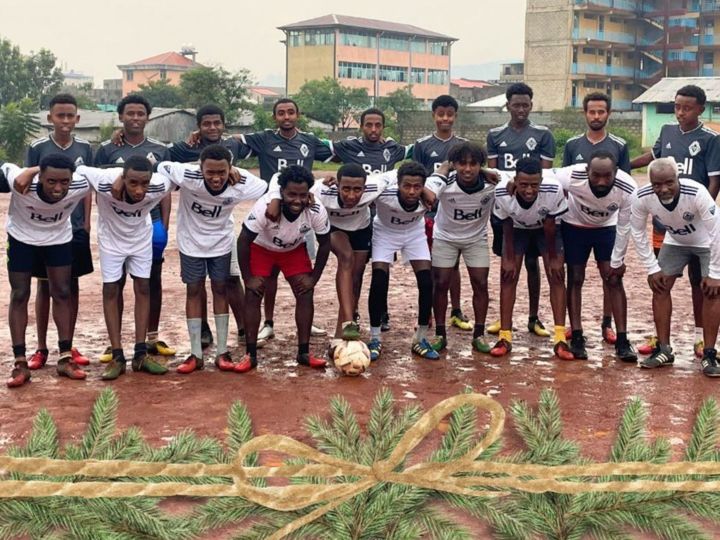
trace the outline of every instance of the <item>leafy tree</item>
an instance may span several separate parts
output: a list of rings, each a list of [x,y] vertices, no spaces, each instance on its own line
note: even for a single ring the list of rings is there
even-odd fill
[[[180,87],[184,96],[185,105],[194,108],[198,108],[209,103],[214,103],[223,108],[227,123],[231,123],[236,120],[240,112],[249,106],[245,98],[248,92],[247,88],[253,83],[249,70],[242,69],[234,73],[229,72],[221,67],[213,67],[203,66],[186,71],[181,77]]]
[[[27,144],[39,131],[41,124],[33,113],[36,107],[31,99],[26,98],[18,102],[7,103],[0,111],[0,146],[4,151],[4,158],[15,163],[22,163]]]
[[[150,103],[154,107],[169,107],[167,108],[182,107],[185,105],[185,97],[181,88],[172,84],[166,79],[165,80],[151,81],[146,85],[142,83],[139,87],[139,94],[143,95]]]
[[[37,100],[42,108],[46,107],[53,96],[58,92],[62,85],[64,79],[60,67],[56,65],[56,58],[54,54],[46,49],[41,49],[39,52],[30,54],[26,59],[26,71],[30,86],[29,91],[30,97],[35,93]]]
[[[398,111],[414,111],[420,109],[420,104],[417,98],[412,94],[412,85],[408,85],[392,92],[386,96],[377,99],[376,103],[378,108],[382,109],[386,114],[391,113],[395,119]]]
[[[276,125],[272,117],[272,112],[266,109],[261,105],[254,105],[251,109],[254,115],[253,125],[252,126],[254,130],[259,131],[267,129],[273,129]]]
[[[338,126],[346,127],[350,124],[352,117],[369,105],[370,101],[367,90],[341,86],[334,78],[327,77],[321,80],[315,80],[306,82],[294,97],[303,113],[312,118],[332,125],[334,131]]]
[[[6,39],[0,39],[0,106],[29,97],[39,106],[45,105],[53,94],[57,93],[63,82],[62,72],[56,64],[56,58],[51,51],[44,49],[26,56],[22,54],[19,48]]]

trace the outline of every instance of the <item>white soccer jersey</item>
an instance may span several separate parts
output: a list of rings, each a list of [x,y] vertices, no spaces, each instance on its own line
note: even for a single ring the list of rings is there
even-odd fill
[[[180,187],[180,198],[177,219],[177,242],[179,251],[186,255],[203,258],[216,257],[230,253],[234,239],[234,223],[232,210],[240,201],[257,199],[267,191],[267,183],[263,180],[243,169],[239,169],[243,179],[235,185],[226,184],[222,191],[214,194],[209,191],[204,179],[199,165],[164,162],[158,166],[158,171]]]
[[[327,212],[323,206],[317,202],[307,208],[293,221],[288,221],[282,213],[278,222],[269,221],[265,215],[268,204],[273,198],[271,194],[267,194],[256,202],[252,209],[245,219],[244,226],[250,231],[258,235],[253,242],[271,251],[288,252],[305,242],[305,234],[312,230],[318,235],[329,234],[330,226]]]
[[[327,186],[321,183],[316,184],[311,190],[315,196],[316,201],[320,202],[325,208],[332,226],[345,231],[357,231],[368,227],[371,221],[370,206],[377,199],[387,186],[389,180],[383,175],[372,175],[367,177],[363,194],[357,205],[351,208],[346,208],[342,206],[337,185]]]
[[[665,227],[666,234],[663,242],[670,245],[711,248],[710,277],[714,279],[720,279],[720,215],[715,202],[705,187],[694,180],[684,178],[680,180],[680,193],[676,204],[669,207],[662,204],[659,198],[653,191],[650,184],[637,190],[632,202],[631,231],[638,255],[650,274],[661,271],[647,234],[647,219],[649,214]]]
[[[520,229],[535,229],[542,228],[544,220],[548,217],[559,217],[567,212],[568,207],[564,192],[558,180],[548,176],[542,179],[537,197],[528,207],[523,206],[516,195],[510,195],[507,190],[508,176],[503,174],[502,179],[495,189],[496,196],[495,201],[494,214],[501,220],[511,218],[513,222],[513,227]]]
[[[6,227],[7,233],[17,240],[26,244],[37,246],[46,246],[64,244],[72,241],[72,226],[70,220],[71,213],[77,205],[85,196],[89,190],[88,182],[81,176],[73,174],[66,197],[54,203],[43,200],[39,194],[39,174],[34,177],[26,194],[21,194],[14,189],[15,179],[24,170],[10,163],[6,163],[0,168],[7,179],[11,194]]]
[[[150,211],[173,187],[169,179],[161,174],[153,174],[144,199],[136,203],[115,200],[111,192],[113,183],[123,172],[123,168],[101,169],[82,166],[77,171],[79,175],[86,179],[97,193],[98,217],[98,241],[100,249],[111,254],[124,255],[132,255],[144,252],[151,248],[153,231]]]
[[[438,174],[433,174],[426,180],[426,187],[438,197],[438,206],[432,238],[452,242],[468,242],[487,237],[487,225],[495,200],[495,186],[485,181],[482,188],[474,192],[467,192],[456,182],[456,175],[452,174],[447,178]]]
[[[401,235],[412,233],[424,228],[424,216],[427,210],[422,202],[418,202],[417,207],[411,210],[407,210],[400,204],[397,180],[397,169],[380,175],[389,183],[376,199],[376,215],[373,222],[374,226],[389,233]]]

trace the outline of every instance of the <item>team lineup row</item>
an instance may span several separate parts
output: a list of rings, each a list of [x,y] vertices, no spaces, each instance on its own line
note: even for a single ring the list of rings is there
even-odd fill
[[[717,136],[698,122],[705,96],[698,87],[681,88],[676,99],[677,125],[665,126],[652,153],[630,161],[622,140],[605,133],[611,100],[599,93],[584,103],[589,131],[566,144],[565,157],[592,158],[588,164],[547,171],[555,152],[551,131],[528,122],[533,91],[521,84],[507,90],[511,122],[488,133],[488,150],[462,140],[451,132],[458,105],[447,95],[432,104],[437,132],[407,148],[382,137],[383,113],[372,108],[361,115],[363,136],[332,144],[296,130],[298,108],[292,100],[280,100],[273,108],[278,130],[223,139],[224,119],[221,110],[209,106],[198,111],[198,130],[188,141],[146,152],[143,129],[151,108],[140,96],[127,96],[117,108],[124,128],[114,140],[103,143],[92,162],[97,165],[122,165],[122,171],[74,167],[93,158],[67,154],[82,142],[71,135],[78,113],[69,96],[58,96],[48,115],[56,131],[30,146],[27,165],[39,156],[41,171],[3,166],[11,196],[8,224],[8,270],[12,290],[10,324],[16,365],[8,385],[21,386],[47,359],[47,347],[39,347],[28,363],[24,344],[31,276],[46,278],[59,337],[58,373],[77,379],[86,375],[77,365],[87,360],[72,347],[80,260],[89,222],[68,218],[73,206],[87,211],[91,186],[97,194],[99,240],[105,316],[111,343],[109,364],[102,378],[114,379],[126,370],[120,341],[121,295],[125,271],[133,275],[136,298],[136,342],[132,368],[158,374],[167,370],[148,353],[172,353],[157,337],[158,303],[151,298],[166,241],[170,189],[180,188],[177,237],[183,282],[187,285],[187,315],[192,354],[177,369],[184,374],[203,367],[204,281],[210,275],[217,336],[216,363],[221,370],[247,371],[256,366],[258,341],[272,331],[272,306],[278,270],[283,272],[295,293],[298,328],[298,363],[323,368],[326,362],[308,351],[313,311],[312,291],[332,250],[338,257],[339,318],[332,347],[360,338],[356,316],[363,269],[372,251],[372,278],[369,297],[372,360],[380,356],[390,267],[397,250],[412,264],[418,283],[418,325],[411,350],[420,356],[436,360],[447,342],[445,323],[448,289],[458,282],[458,257],[465,259],[473,291],[474,328],[465,321],[453,298],[453,318],[473,329],[473,349],[498,356],[511,352],[512,303],[523,258],[531,281],[541,255],[548,275],[555,327],[554,351],[562,359],[587,358],[580,321],[581,291],[585,265],[593,249],[608,294],[602,333],[624,361],[638,359],[626,335],[622,277],[632,214],[634,242],[648,266],[656,311],[667,308],[667,330],[658,323],[658,339],[643,367],[669,365],[674,359],[669,342],[669,292],[675,278],[689,262],[692,285],[700,292],[695,319],[705,374],[720,374],[715,357],[717,276],[714,200],[718,186]],[[484,338],[489,264],[487,222],[494,213],[494,251],[502,256],[500,340],[492,348]],[[277,185],[260,198],[244,223],[233,265],[232,207],[241,200],[256,199],[268,189],[266,181],[230,167],[236,158],[255,154],[259,157],[261,174],[267,180],[279,171]],[[650,169],[651,186],[637,190],[633,179],[619,167],[641,166],[673,149],[680,153],[688,135],[695,138],[684,148],[691,156],[653,162]],[[665,212],[646,204],[644,218],[653,214],[657,227],[669,232],[657,260],[648,246],[640,201],[659,201]],[[227,353],[228,302],[245,334],[247,354],[237,363]],[[315,184],[310,170],[314,159],[343,161],[335,185]],[[430,256],[423,215],[438,202]],[[529,329],[548,335],[539,319],[531,285]],[[319,238],[315,266],[308,257],[304,238],[312,230]],[[191,152],[200,165],[161,162]],[[431,343],[426,335],[434,303],[436,337]],[[390,171],[409,155],[420,162],[405,162],[397,171],[368,177],[368,172]],[[566,297],[572,330],[567,344],[564,325]],[[264,295],[266,321],[260,330],[260,302]],[[680,179],[701,170],[705,179]],[[617,337],[610,327],[610,312],[616,318]],[[368,206],[378,207],[372,226]],[[247,291],[243,302],[239,273]],[[569,270],[565,292],[564,262]],[[514,180],[505,171],[517,168]]]

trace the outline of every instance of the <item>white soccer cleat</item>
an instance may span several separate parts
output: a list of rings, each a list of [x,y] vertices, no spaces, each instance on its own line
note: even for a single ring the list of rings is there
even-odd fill
[[[260,330],[257,337],[258,342],[262,341],[266,342],[266,341],[275,337],[275,335],[273,327],[265,323]]]
[[[312,324],[311,329],[311,336],[314,337],[323,337],[327,335],[327,331]]]

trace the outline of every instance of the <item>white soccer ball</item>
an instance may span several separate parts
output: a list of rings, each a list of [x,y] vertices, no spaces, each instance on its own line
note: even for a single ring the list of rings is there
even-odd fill
[[[344,341],[334,348],[334,361],[335,365],[342,374],[350,376],[357,376],[364,372],[370,364],[370,352],[367,346],[363,341],[357,340],[353,341]]]

